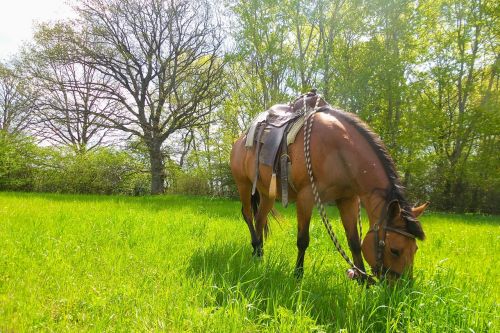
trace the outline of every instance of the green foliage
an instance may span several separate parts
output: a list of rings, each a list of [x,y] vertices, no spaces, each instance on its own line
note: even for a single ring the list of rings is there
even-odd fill
[[[116,151],[109,149],[102,148],[81,154],[76,154],[69,150],[63,151],[52,149],[46,149],[43,158],[45,166],[37,169],[36,175],[34,181],[34,190],[44,192],[81,193],[110,194],[144,194],[144,190],[145,184],[148,184],[148,179],[140,176],[140,166],[125,152]]]
[[[296,223],[294,209],[280,210],[285,220],[279,225],[272,225],[272,232],[265,246],[265,257],[255,261],[251,255],[250,235],[241,217],[239,202],[203,197],[171,196],[141,197],[0,193],[0,305],[0,326],[2,331],[153,331],[182,332],[494,332],[500,330],[498,278],[498,218],[473,215],[425,214],[421,219],[429,239],[419,243],[414,272],[415,283],[403,283],[392,288],[380,283],[368,289],[346,279],[346,265],[335,251],[318,217],[314,215],[311,227],[311,243],[306,256],[304,279],[299,283],[294,277]],[[334,223],[335,232],[343,234],[341,223]],[[338,219],[337,211],[331,210],[331,216]]]
[[[142,172],[147,170],[154,175],[151,190],[159,194],[166,184],[170,193],[181,193],[230,196],[236,194],[227,165],[232,143],[248,126],[253,117],[276,103],[283,103],[313,87],[330,103],[357,114],[379,133],[394,158],[410,200],[416,202],[431,200],[435,209],[464,212],[469,211],[499,213],[500,111],[500,6],[498,1],[488,0],[387,1],[321,0],[311,2],[267,0],[226,1],[228,11],[207,20],[200,18],[210,11],[187,11],[189,18],[181,13],[189,3],[173,2],[180,9],[171,15],[180,21],[204,22],[208,25],[178,25],[188,30],[179,34],[187,38],[195,27],[207,27],[216,22],[229,22],[232,40],[227,45],[218,40],[220,30],[214,26],[197,43],[175,43],[175,32],[149,22],[167,14],[157,2],[132,1],[118,5],[109,0],[82,2],[78,7],[79,21],[39,26],[34,40],[47,49],[46,57],[63,60],[64,65],[79,63],[93,67],[98,64],[104,81],[82,86],[92,96],[102,96],[103,103],[77,102],[76,110],[84,103],[111,113],[98,137],[108,137],[108,126],[133,134],[127,145],[130,156],[114,151],[78,155],[21,144],[18,158],[11,155],[18,143],[3,143],[3,165],[0,188],[81,193],[144,193],[151,178]],[[2,128],[8,132],[22,132],[32,125],[30,109],[37,95],[27,62],[16,67],[26,76],[21,81],[17,71],[0,64]],[[77,130],[74,134],[64,132],[74,125],[84,133],[96,135],[103,125],[100,120],[94,130],[79,120],[86,117],[78,112],[74,120],[59,116],[63,137],[84,139]],[[83,152],[91,147],[85,138],[80,146],[73,140],[62,140]],[[51,130],[37,124],[36,134],[56,138]],[[26,49],[26,59],[42,61],[42,55]],[[113,110],[116,101],[121,101],[125,110]],[[135,10],[150,5],[143,15],[136,15]],[[52,104],[47,110],[68,109]],[[162,33],[173,33],[172,38],[161,38]],[[154,42],[146,36],[156,36],[162,40]],[[58,97],[61,89],[51,87]],[[49,114],[49,123],[55,119]]]
[[[21,135],[9,134],[0,130],[0,190],[31,190],[32,186],[33,176],[36,171],[35,168],[36,159],[39,149],[34,143],[32,139]]]
[[[167,180],[168,184],[167,193],[179,194],[196,195],[208,196],[229,197],[236,198],[238,194],[234,183],[229,165],[226,161],[219,164],[212,163],[209,171],[204,167],[194,167],[180,168],[177,163],[171,161],[167,166],[168,173]]]
[[[38,147],[31,139],[17,135],[10,135],[0,132],[0,190],[8,190],[71,193],[122,194],[144,195],[149,191],[149,176],[142,169],[142,165],[132,158],[128,153],[107,148],[102,148],[78,154],[71,149],[66,149],[47,147]]]
[[[236,26],[237,56],[233,57],[232,77],[247,76],[247,80],[239,80],[226,107],[232,115],[231,129],[237,112],[247,114],[239,116],[240,124],[249,125],[247,119],[268,107],[267,99],[261,99],[266,93],[282,97],[281,103],[288,101],[286,95],[296,95],[315,86],[329,103],[358,114],[380,135],[394,158],[411,199],[417,201],[432,200],[436,208],[446,210],[499,212],[498,205],[491,204],[499,199],[498,189],[500,114],[500,63],[498,1],[475,1],[452,0],[428,1],[317,1],[308,5],[295,1],[254,0],[250,2],[238,2],[232,9],[240,24]]]

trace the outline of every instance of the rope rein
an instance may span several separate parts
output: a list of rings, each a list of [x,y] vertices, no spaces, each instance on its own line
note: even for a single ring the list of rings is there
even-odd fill
[[[355,266],[340,244],[338,239],[334,232],[331,224],[327,216],[325,207],[320,198],[314,179],[312,168],[310,153],[310,142],[313,123],[314,119],[313,115],[318,111],[318,106],[321,95],[317,94],[316,97],[317,97],[315,107],[308,112],[307,111],[307,102],[305,94],[304,97],[304,101],[303,112],[305,116],[304,131],[304,150],[308,175],[310,180],[315,202],[323,223],[331,240],[340,254],[353,270],[365,277],[370,277],[367,273]],[[361,217],[361,203],[359,203],[358,219],[360,238],[362,234]]]
[[[359,200],[358,203],[358,218],[359,234],[359,238],[361,241],[363,234],[362,226],[361,213],[361,200]]]

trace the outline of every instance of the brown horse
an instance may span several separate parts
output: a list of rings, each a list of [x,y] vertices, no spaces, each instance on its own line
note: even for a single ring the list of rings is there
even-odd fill
[[[339,210],[355,266],[365,272],[362,254],[374,273],[379,277],[398,278],[406,271],[411,271],[417,247],[416,240],[425,238],[421,225],[416,218],[423,212],[427,204],[413,209],[405,199],[400,181],[393,162],[381,140],[367,125],[354,115],[332,108],[316,94],[310,93],[297,98],[292,105],[294,110],[302,110],[305,102],[308,108],[316,107],[310,137],[310,158],[316,186],[322,202],[335,202]],[[274,200],[269,195],[269,188],[273,169],[264,165],[259,165],[259,176],[257,184],[257,192],[252,196],[252,183],[255,173],[255,148],[245,148],[245,134],[233,144],[231,156],[231,168],[239,193],[242,204],[242,213],[250,231],[254,255],[259,256],[263,255],[263,241],[264,231],[267,227],[267,217],[274,205]],[[296,202],[298,226],[297,243],[298,253],[295,271],[298,276],[302,276],[305,252],[309,244],[309,226],[313,208],[315,203],[311,183],[307,173],[304,150],[304,131],[300,131],[294,143],[289,145],[288,151],[292,167],[290,181],[294,187],[289,186],[289,199]],[[359,199],[364,206],[369,219],[370,229],[361,243],[357,228],[357,222],[359,210]],[[278,198],[281,193],[278,176]]]

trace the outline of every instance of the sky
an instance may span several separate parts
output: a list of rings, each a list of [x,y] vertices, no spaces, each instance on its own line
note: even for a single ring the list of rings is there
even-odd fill
[[[72,12],[69,0],[0,0],[0,61],[6,61],[16,54],[23,43],[32,39],[34,26],[38,22],[54,21],[70,17]]]

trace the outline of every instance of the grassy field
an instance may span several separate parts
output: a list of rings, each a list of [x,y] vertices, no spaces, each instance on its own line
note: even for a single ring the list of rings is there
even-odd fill
[[[499,283],[500,218],[473,215],[427,214],[421,218],[429,239],[419,244],[415,270],[416,279],[413,285],[406,284],[393,288],[381,285],[366,289],[345,278],[346,265],[335,250],[316,215],[311,226],[311,244],[306,255],[304,279],[299,284],[293,276],[296,226],[293,207],[282,211],[286,220],[280,224],[273,223],[271,236],[265,245],[264,260],[253,260],[248,231],[240,215],[240,204],[235,201],[177,196],[130,198],[119,197],[0,193],[0,332],[51,331],[98,331],[241,332],[385,332],[500,332]],[[336,231],[341,232],[340,223],[335,223]],[[336,219],[335,208],[329,212]]]

